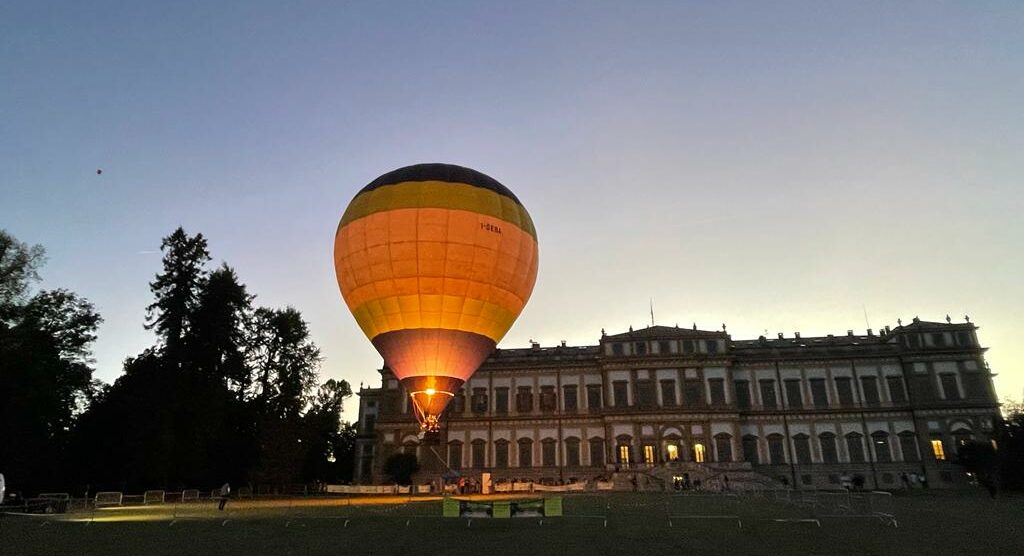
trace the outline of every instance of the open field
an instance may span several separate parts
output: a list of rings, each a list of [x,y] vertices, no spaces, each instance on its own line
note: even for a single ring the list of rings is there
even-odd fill
[[[60,515],[0,515],[0,549],[5,554],[229,554],[485,554],[489,556],[535,554],[672,554],[759,555],[763,554],[922,555],[955,554],[1015,555],[1024,553],[1024,496],[1007,496],[994,501],[979,492],[918,491],[879,499],[871,505],[822,495],[812,499],[710,495],[675,495],[622,493],[565,495],[565,518],[442,519],[440,498],[387,497],[232,500],[225,512],[217,512],[215,502],[124,507]],[[883,516],[878,513],[894,515],[897,526]]]

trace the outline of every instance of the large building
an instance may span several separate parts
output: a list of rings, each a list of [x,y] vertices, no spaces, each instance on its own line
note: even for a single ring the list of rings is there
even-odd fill
[[[451,403],[437,444],[421,444],[407,395],[387,368],[381,370],[381,387],[360,389],[356,480],[365,483],[385,482],[382,464],[394,451],[416,452],[422,467],[418,480],[433,480],[449,468],[471,477],[489,471],[495,480],[514,479],[556,483],[600,478],[620,480],[627,473],[656,486],[681,475],[710,484],[725,476],[799,488],[834,488],[850,477],[861,477],[867,489],[899,487],[903,474],[924,476],[932,487],[949,486],[965,479],[955,462],[958,447],[971,440],[989,442],[999,407],[974,324],[949,322],[914,322],[861,335],[800,336],[735,340],[723,331],[656,326],[601,337],[597,345],[497,349]]]

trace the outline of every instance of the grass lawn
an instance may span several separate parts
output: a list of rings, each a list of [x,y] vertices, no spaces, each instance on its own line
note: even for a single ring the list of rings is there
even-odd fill
[[[572,555],[576,554],[799,555],[945,555],[968,554],[1013,556],[1024,554],[1024,496],[1006,496],[994,501],[979,491],[917,491],[881,500],[871,508],[843,506],[840,499],[807,504],[756,497],[689,496],[625,493],[570,495],[564,497],[565,518],[441,519],[441,503],[437,498],[409,503],[403,498],[388,498],[231,501],[226,512],[218,512],[213,502],[100,510],[94,513],[42,516],[0,515],[0,553],[16,555],[49,554],[143,554],[147,556],[191,554],[459,554],[491,556],[537,554]],[[893,514],[899,526],[894,527],[875,517],[827,517],[867,512],[868,508]]]

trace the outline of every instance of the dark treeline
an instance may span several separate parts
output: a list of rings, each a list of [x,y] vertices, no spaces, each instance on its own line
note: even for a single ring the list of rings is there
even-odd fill
[[[206,488],[223,483],[283,485],[316,481],[335,482],[351,480],[354,428],[341,421],[342,405],[352,392],[346,380],[318,383],[320,355],[298,310],[259,307],[231,267],[225,264],[211,270],[207,240],[200,234],[191,237],[180,227],[162,241],[163,269],[149,285],[154,297],[147,309],[145,327],[155,333],[156,344],[124,362],[123,374],[110,386],[94,380],[90,348],[102,318],[88,301],[64,289],[31,292],[44,258],[42,247],[25,245],[0,229],[0,472],[6,475],[9,489],[26,492],[61,491]]]

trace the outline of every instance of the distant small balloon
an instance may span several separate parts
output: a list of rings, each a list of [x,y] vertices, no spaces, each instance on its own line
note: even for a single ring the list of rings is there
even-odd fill
[[[102,169],[97,169],[96,172],[97,175],[101,175],[102,173]]]

